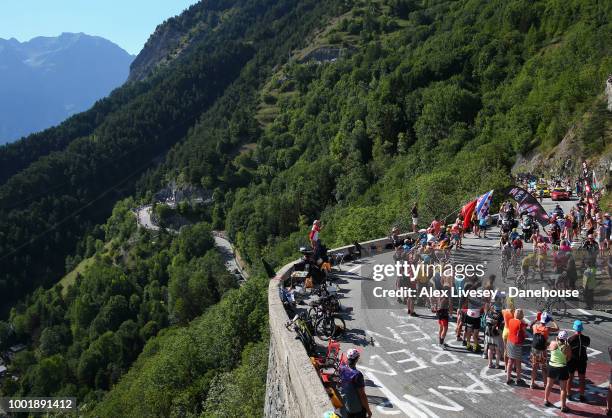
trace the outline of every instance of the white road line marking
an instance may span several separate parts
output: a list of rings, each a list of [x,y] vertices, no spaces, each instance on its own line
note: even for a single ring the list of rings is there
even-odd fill
[[[392,391],[387,388],[375,374],[366,370],[364,374],[367,378],[373,382],[386,397],[391,403],[394,407],[400,410],[409,417],[427,418],[429,416],[409,403],[398,398]]]
[[[362,267],[361,265],[354,267],[346,271],[349,273],[353,273],[352,272],[356,271]]]
[[[589,316],[593,316],[593,314],[583,309],[577,308],[575,310],[585,315]]]

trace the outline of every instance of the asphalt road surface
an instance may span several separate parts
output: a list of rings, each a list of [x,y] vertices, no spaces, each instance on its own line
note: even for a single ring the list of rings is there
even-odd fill
[[[559,407],[559,390],[554,388],[551,398],[556,407],[544,408],[543,389],[535,390],[506,383],[504,370],[489,369],[486,360],[480,355],[468,352],[455,337],[455,320],[451,321],[446,341],[449,345],[447,351],[438,346],[437,335],[438,324],[434,313],[423,307],[417,309],[418,317],[407,316],[406,307],[392,298],[372,298],[372,290],[377,286],[387,289],[395,289],[395,278],[387,278],[379,282],[372,280],[374,265],[379,264],[393,264],[392,252],[382,254],[344,265],[340,287],[343,306],[353,308],[347,315],[348,333],[341,339],[343,351],[354,346],[363,350],[358,366],[366,378],[366,390],[374,416],[443,417],[498,417],[599,416],[605,403],[610,365],[607,347],[612,344],[612,315],[597,311],[584,309],[575,303],[571,305],[567,317],[554,317],[561,329],[570,329],[574,319],[581,319],[585,325],[585,334],[591,337],[587,375],[587,403],[569,401],[570,414],[561,414]],[[452,261],[486,265],[486,273],[497,274],[496,286],[505,291],[509,286],[501,281],[499,267],[500,253],[496,246],[499,236],[497,229],[492,228],[487,239],[476,239],[467,233],[463,249],[453,254]],[[533,300],[515,299],[516,306],[525,309],[527,319],[535,319],[535,309]],[[531,380],[527,342],[524,348],[523,378],[527,383]],[[568,210],[575,202],[563,202],[564,210]],[[549,211],[555,204],[545,200],[545,206]],[[543,386],[540,375],[537,384]]]

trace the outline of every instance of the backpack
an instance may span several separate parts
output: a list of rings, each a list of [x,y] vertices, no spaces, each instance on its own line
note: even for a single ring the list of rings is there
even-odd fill
[[[498,336],[500,333],[500,328],[499,326],[500,322],[500,318],[498,314],[488,314],[482,317],[486,319],[482,326],[485,330],[485,336]]]
[[[546,347],[546,339],[543,334],[539,333],[537,333],[533,335],[532,344],[532,348],[538,350],[544,350]]]
[[[347,366],[341,366],[340,375],[341,379],[341,383],[339,387],[339,392],[342,398],[344,405],[344,409],[350,414],[357,413],[362,410],[362,404],[358,393],[353,381],[358,372],[354,369]]]
[[[583,344],[582,341],[583,336],[577,336],[579,337],[574,337],[570,344],[572,351],[572,358],[578,360],[576,361],[585,362],[588,360],[587,349],[589,343],[587,340],[586,344]]]

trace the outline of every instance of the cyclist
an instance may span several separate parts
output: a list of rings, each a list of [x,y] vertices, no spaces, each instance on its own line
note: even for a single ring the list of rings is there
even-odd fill
[[[518,237],[520,236],[520,235],[517,230],[517,228],[513,228],[510,234],[510,241],[512,241]]]
[[[542,237],[537,237],[537,243],[535,247],[535,251],[537,255],[537,266],[541,276],[542,276],[546,266],[547,256],[549,247]]]
[[[599,246],[595,240],[592,234],[589,234],[586,241],[582,244],[582,249],[585,250],[585,254],[583,258],[583,265],[590,267],[596,267],[597,258],[599,250]]]
[[[500,244],[502,260],[507,262],[509,263],[512,257],[513,251],[513,247],[508,238],[504,240],[503,235],[501,239],[500,237]]]
[[[558,250],[554,253],[553,258],[553,262],[555,273],[560,274],[567,269],[568,262],[571,252],[571,250],[567,241],[563,240],[560,245]]]
[[[519,259],[522,255],[523,246],[523,242],[519,234],[511,241],[511,243],[513,251],[513,257],[515,260]]]
[[[499,247],[502,248],[502,247],[510,242],[510,238],[508,233],[506,232],[502,232],[502,233],[500,236]]]
[[[521,272],[526,278],[529,274],[530,270],[531,267],[535,265],[537,255],[534,253],[530,253],[523,258],[521,262]]]

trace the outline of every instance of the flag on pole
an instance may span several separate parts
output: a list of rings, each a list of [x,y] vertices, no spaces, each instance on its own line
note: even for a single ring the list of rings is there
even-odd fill
[[[463,226],[464,230],[467,230],[470,225],[471,221],[471,218],[476,206],[477,200],[473,200],[462,207],[461,212],[460,212],[463,217]]]
[[[493,190],[491,190],[484,194],[477,199],[476,208],[477,216],[479,220],[484,219],[488,216],[490,206],[493,194]]]

